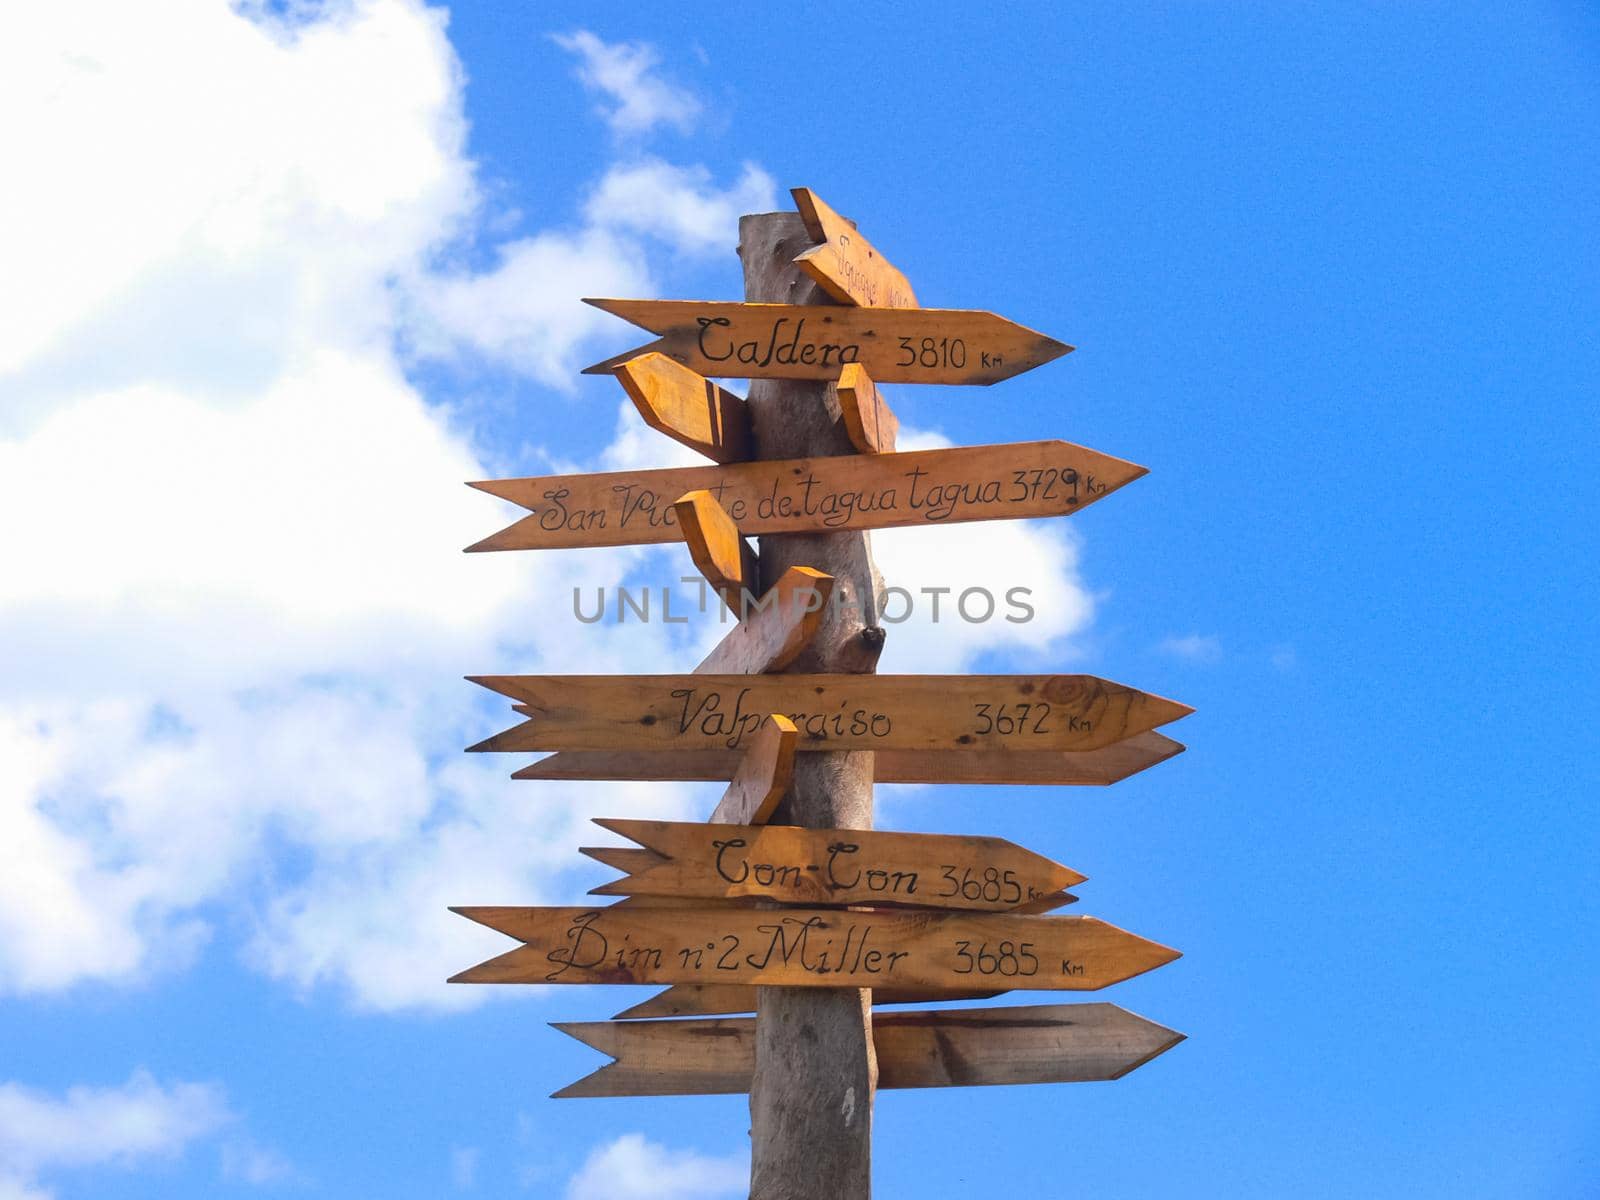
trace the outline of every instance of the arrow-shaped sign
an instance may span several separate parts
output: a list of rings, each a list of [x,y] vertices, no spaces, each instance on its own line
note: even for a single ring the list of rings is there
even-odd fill
[[[868,750],[934,750],[1077,751],[1097,749],[1178,719],[1194,711],[1186,705],[1087,675],[826,675],[718,676],[697,674],[620,676],[485,676],[469,678],[532,709],[532,719],[470,748],[476,751],[688,749],[739,749],[773,712],[787,716],[799,730],[799,751]]]
[[[790,191],[808,233],[819,244],[797,255],[794,261],[835,300],[842,304],[889,308],[915,308],[919,306],[907,278],[887,261],[858,230],[806,187]]]
[[[1095,990],[1149,971],[1179,957],[1179,952],[1090,917],[872,910],[687,908],[463,907],[451,910],[524,942],[523,946],[460,973],[451,983],[738,983],[768,986],[868,988],[890,985],[953,989],[979,986],[1033,989]]]
[[[596,818],[595,822],[659,855],[623,878],[591,890],[594,895],[644,895],[677,897],[760,898],[794,904],[890,904],[979,911],[1005,911],[1072,887],[1086,879],[1082,874],[999,838],[808,828],[778,825],[752,826]]]
[[[1039,441],[885,454],[858,455],[473,482],[471,486],[521,506],[532,514],[468,548],[472,551],[611,546],[681,541],[684,537],[672,505],[687,493],[706,491],[721,505],[742,535],[839,531],[1071,515],[1146,473],[1146,468],[1063,441]]]
[[[658,340],[584,369],[589,374],[611,373],[617,365],[644,353],[659,352],[706,377],[836,379],[842,366],[859,362],[876,381],[939,384],[992,384],[1037,367],[1073,350],[1070,346],[989,312],[946,309],[873,308],[724,302],[613,299],[588,299],[584,301],[657,335]]]
[[[1183,1035],[1108,1003],[874,1013],[871,1027],[880,1088],[904,1088],[1117,1080],[1185,1039]],[[617,1060],[554,1094],[557,1098],[741,1093],[749,1090],[755,1064],[755,1020],[751,1018],[697,1020],[554,1023],[553,1027]]]
[[[930,783],[1107,786],[1162,762],[1184,751],[1184,745],[1158,732],[1139,734],[1096,751],[1015,753],[1003,750],[945,751],[876,751],[875,778],[878,783]],[[739,750],[636,751],[574,751],[552,754],[514,772],[512,778],[520,780],[605,780],[719,781],[731,778],[741,762]]]

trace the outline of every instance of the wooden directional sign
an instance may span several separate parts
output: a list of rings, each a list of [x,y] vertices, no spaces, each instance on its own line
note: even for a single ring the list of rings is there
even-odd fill
[[[980,986],[1031,989],[1096,990],[1176,960],[1180,953],[1091,917],[841,909],[760,909],[459,907],[451,910],[521,941],[525,945],[454,976],[452,983],[738,983],[768,986],[864,988],[890,985],[952,989]]]
[[[719,463],[742,462],[752,457],[753,444],[746,401],[660,353],[647,353],[617,365],[614,372],[647,425]]]
[[[888,308],[918,308],[917,300],[906,277],[881,256],[853,224],[840,216],[809,189],[797,188],[790,190],[808,233],[819,244],[799,254],[794,260],[830,297],[843,304]]]
[[[1185,1036],[1107,1003],[874,1013],[872,1025],[879,1089],[1098,1081],[1117,1079],[1183,1041]],[[676,1095],[748,1092],[755,1065],[755,1020],[750,1018],[704,1020],[555,1023],[553,1027],[617,1060],[554,1094],[558,1097]]]
[[[619,364],[646,352],[659,352],[704,376],[718,377],[834,380],[843,365],[858,362],[878,381],[935,384],[992,384],[1044,364],[1074,348],[989,312],[946,309],[877,308],[696,301],[589,299],[584,301],[660,336],[658,340],[585,369],[585,373],[610,373]]]
[[[951,676],[947,675],[787,675],[769,676],[643,675],[639,676],[485,676],[468,678],[533,709],[533,718],[470,749],[481,751],[676,749],[739,749],[773,712],[787,716],[800,730],[799,750],[1094,750],[1180,718],[1192,711],[1188,706],[1088,675]]]
[[[1071,515],[1146,473],[1146,468],[1062,441],[1037,442],[734,464],[720,467],[673,468],[476,482],[469,485],[525,508],[532,514],[467,549],[482,551],[650,544],[684,540],[672,504],[688,492],[709,491],[744,535],[839,531]]]
[[[1184,745],[1157,732],[1142,733],[1096,751],[1015,753],[1005,750],[943,751],[876,751],[875,778],[878,783],[931,783],[1106,786],[1167,760],[1184,750]],[[574,751],[552,754],[512,773],[514,780],[624,780],[711,781],[729,779],[739,766],[739,750],[644,751]],[[525,706],[512,706],[526,715]]]
[[[598,818],[596,823],[643,846],[657,857],[619,879],[591,890],[594,895],[750,897],[797,904],[896,904],[945,909],[1005,911],[1074,886],[1086,878],[1078,872],[998,838],[802,828],[782,825],[750,826]]]

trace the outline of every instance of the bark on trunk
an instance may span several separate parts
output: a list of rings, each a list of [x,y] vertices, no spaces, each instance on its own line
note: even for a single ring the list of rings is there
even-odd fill
[[[871,1122],[877,1071],[872,1042],[870,992],[856,989],[760,988],[758,1003],[755,1070],[750,1095],[752,1149],[751,1200],[866,1200],[870,1195]],[[771,586],[788,566],[809,566],[835,576],[835,600],[810,648],[787,671],[872,673],[884,640],[878,620],[882,589],[865,533],[772,536],[759,538],[761,589]],[[754,380],[748,393],[757,457],[765,459],[842,455],[854,452],[840,421],[832,386],[810,381]],[[799,754],[793,780],[773,822],[820,828],[872,828],[872,754],[868,752]],[[824,305],[831,302],[792,262],[811,242],[797,213],[773,213],[741,218],[740,247],[747,301]]]

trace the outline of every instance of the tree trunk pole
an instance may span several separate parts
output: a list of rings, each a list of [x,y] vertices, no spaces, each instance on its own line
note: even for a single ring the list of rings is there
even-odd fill
[[[750,1200],[867,1200],[870,1196],[871,1130],[877,1071],[871,1031],[871,994],[869,990],[762,987],[758,992],[755,1069],[750,1095],[752,1155]],[[761,589],[771,586],[788,566],[809,566],[836,577],[834,601],[809,649],[786,670],[798,673],[872,673],[885,637],[878,621],[882,588],[865,533],[843,533],[765,536],[759,539]],[[748,395],[758,459],[835,456],[854,452],[838,416],[832,385],[812,381],[753,380]],[[797,756],[794,777],[773,821],[815,828],[872,828],[872,752],[809,752]],[[745,215],[739,226],[746,301],[812,305],[832,303],[792,262],[811,242],[797,213]]]

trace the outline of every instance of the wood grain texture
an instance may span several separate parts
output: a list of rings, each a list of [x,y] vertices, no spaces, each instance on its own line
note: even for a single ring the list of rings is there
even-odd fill
[[[647,849],[621,846],[590,846],[579,848],[579,853],[614,869],[623,872],[644,871],[665,861],[661,856]]]
[[[1184,745],[1160,733],[1152,732],[1133,736],[1099,750],[1078,752],[944,751],[875,751],[875,779],[880,783],[941,783],[1052,786],[1107,786],[1158,764],[1184,751]],[[573,751],[550,755],[512,773],[517,780],[620,780],[713,781],[731,778],[740,760],[740,751],[715,750]],[[512,706],[527,716],[524,706]]]
[[[1078,675],[950,676],[771,675],[767,676],[485,676],[468,678],[529,708],[533,715],[527,721],[470,748],[479,751],[678,749],[740,749],[772,712],[784,714],[798,727],[800,752],[878,749],[916,750],[1091,751],[1179,719],[1192,711],[1189,706],[1094,677]]]
[[[790,566],[782,571],[756,604],[694,670],[695,675],[752,675],[780,671],[792,664],[810,644],[821,627],[833,593],[834,577],[810,567]]]
[[[859,361],[877,381],[953,385],[989,385],[1022,373],[1069,353],[1073,347],[987,311],[810,306],[785,304],[590,298],[584,301],[661,337],[654,341],[584,369],[586,374],[609,373],[621,362],[646,352],[659,352],[706,377],[834,380],[842,366]]]
[[[738,528],[712,493],[703,489],[686,493],[673,503],[673,511],[696,568],[734,613],[743,613],[753,607],[759,585],[756,553],[741,536]]]
[[[457,974],[451,983],[731,983],[785,987],[864,988],[889,985],[950,990],[979,986],[1021,989],[1097,990],[1176,960],[1179,952],[1092,917],[847,909],[455,907],[451,910],[523,942],[523,946]]]
[[[680,897],[757,898],[788,904],[893,904],[944,909],[1000,912],[1058,893],[1085,880],[1082,874],[1003,839],[973,836],[807,829],[793,826],[674,822],[597,818],[594,823],[639,844],[655,856],[621,878],[591,890],[594,895],[650,895]]]
[[[863,454],[881,454],[895,452],[899,422],[880,391],[859,364],[850,364],[843,369],[834,390],[842,421],[853,448]]]
[[[881,1089],[1106,1081],[1120,1078],[1183,1041],[1185,1036],[1103,1001],[1096,1003],[874,1013],[873,1037]],[[755,1067],[755,1021],[749,1018],[695,1020],[553,1023],[555,1028],[616,1060],[554,1094],[556,1098],[722,1094],[748,1092]]]
[[[1072,515],[1147,473],[1146,468],[1068,442],[1046,441],[863,455],[845,455],[733,464],[721,467],[687,467],[484,481],[469,485],[525,508],[531,514],[466,548],[471,552],[656,544],[685,540],[672,502],[689,492],[710,491],[743,535],[818,533]]]
[[[752,456],[752,440],[745,400],[660,353],[646,353],[616,366],[615,374],[647,425],[718,463],[744,462]]]
[[[750,1091],[751,1151],[750,1200],[865,1200],[871,1192],[871,1133],[876,1070],[871,1033],[872,1006],[868,989],[759,988],[756,1042],[758,1063]],[[885,640],[879,620],[883,586],[866,535],[855,531],[760,537],[762,577],[768,585],[790,567],[809,566],[834,576],[836,604],[831,602],[815,635],[784,673],[873,673]],[[779,460],[850,454],[852,449],[827,401],[827,386],[811,381],[768,379],[751,383],[748,402],[758,459]],[[848,751],[808,754],[796,760],[794,778],[773,819],[807,827],[870,828],[873,823],[872,754]],[[797,214],[765,214],[741,219],[739,249],[747,300],[815,304],[828,300],[792,260],[809,242]]]
[[[790,190],[808,235],[818,244],[797,255],[794,262],[836,302],[866,307],[915,308],[919,306],[909,281],[849,222],[807,188],[796,188]]]
[[[769,714],[749,746],[744,749],[737,771],[710,817],[712,823],[735,825],[761,825],[769,822],[793,779],[799,735],[794,723],[780,714]]]

